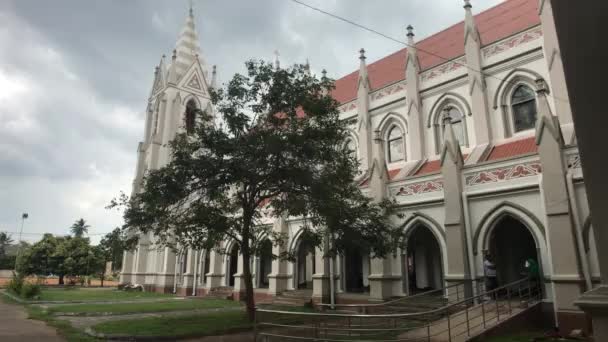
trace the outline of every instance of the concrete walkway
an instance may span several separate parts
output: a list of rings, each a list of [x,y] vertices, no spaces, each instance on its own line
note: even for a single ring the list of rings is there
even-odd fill
[[[0,341],[6,342],[21,341],[27,342],[32,341],[43,341],[47,342],[64,341],[53,328],[48,326],[43,321],[30,320],[25,310],[22,306],[13,304],[7,304],[0,299]]]

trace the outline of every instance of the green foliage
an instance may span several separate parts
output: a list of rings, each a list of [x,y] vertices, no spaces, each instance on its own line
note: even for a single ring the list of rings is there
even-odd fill
[[[72,225],[70,229],[74,237],[81,238],[87,233],[90,226],[86,224],[86,221],[82,218],[78,219],[80,220],[76,220],[74,224]]]
[[[26,299],[30,299],[37,298],[40,296],[41,292],[41,286],[37,284],[26,282],[22,285],[20,292],[19,292],[21,297]]]
[[[99,246],[104,257],[106,261],[112,261],[112,270],[120,270],[122,267],[122,258],[124,251],[130,249],[129,240],[125,233],[121,229],[117,227],[111,232],[105,235],[100,242]],[[105,268],[105,262],[104,265]]]
[[[0,255],[0,269],[13,269],[15,266],[16,259],[16,255],[6,255],[2,257]]]
[[[19,296],[21,293],[21,291],[25,282],[25,281],[24,277],[14,273],[13,276],[9,282],[7,286],[8,291],[9,291]]]
[[[401,231],[389,223],[393,207],[391,202],[376,203],[362,193],[355,179],[358,175],[357,159],[343,147],[349,134],[348,122],[340,119],[337,103],[329,94],[334,82],[326,77],[319,79],[312,75],[303,64],[284,69],[275,69],[271,63],[248,61],[246,75],[235,75],[223,89],[212,92],[212,100],[219,115],[213,119],[209,113],[198,111],[195,132],[178,134],[170,143],[171,161],[159,170],[149,170],[144,177],[142,189],[129,198],[124,195],[111,203],[110,207],[125,206],[124,229],[132,233],[153,233],[162,245],[208,249],[215,248],[221,242],[231,238],[238,245],[243,256],[243,269],[248,310],[252,318],[253,298],[250,264],[251,257],[260,253],[262,244],[257,237],[268,237],[274,245],[284,243],[287,237],[273,231],[271,226],[262,224],[263,209],[270,209],[270,215],[304,217],[305,233],[312,245],[319,246],[325,241],[330,247],[325,252],[335,255],[352,245],[365,253],[383,256],[395,250]]]
[[[13,241],[10,234],[9,234],[5,232],[0,232],[0,259],[4,258],[6,256],[7,248]]]

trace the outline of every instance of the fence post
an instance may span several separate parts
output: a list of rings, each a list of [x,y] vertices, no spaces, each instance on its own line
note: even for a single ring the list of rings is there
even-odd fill
[[[497,290],[495,293],[495,299],[497,315],[497,323],[498,323],[500,319],[499,306],[499,302],[498,304],[499,299],[499,295]]]
[[[450,317],[449,308],[446,308],[447,319],[448,325],[448,341],[450,342],[452,341],[451,326],[451,322]]]
[[[259,311],[255,310],[254,315],[254,342],[258,341],[257,340],[258,334],[258,312]]]
[[[469,318],[468,307],[468,303],[465,303],[465,312],[466,318],[467,332],[467,336],[470,336],[470,325]]]
[[[481,303],[482,315],[482,319],[484,330],[486,326],[485,313],[485,301],[483,298]]]
[[[431,323],[431,319],[429,316],[427,319],[427,342],[430,342],[431,340],[430,327]]]
[[[509,315],[513,314],[512,313],[511,298],[511,292],[510,287],[507,287],[507,297],[508,303]]]

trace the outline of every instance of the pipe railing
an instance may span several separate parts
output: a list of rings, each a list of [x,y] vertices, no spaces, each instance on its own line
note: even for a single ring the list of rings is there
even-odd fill
[[[470,284],[470,289],[476,285],[476,293],[479,293],[479,283],[475,280],[466,280],[443,287],[438,289],[434,289],[415,294],[377,303],[340,304],[331,304],[327,303],[317,304],[317,306],[323,309],[336,308],[342,308],[343,310],[356,311],[365,314],[372,311],[378,313],[386,308],[394,308],[396,309],[403,308],[402,304],[407,304],[413,302],[420,304],[428,303],[433,304],[437,304],[438,300],[442,307],[451,303],[459,301],[466,297],[467,288]]]
[[[527,278],[500,287],[496,289],[465,298],[442,307],[423,312],[379,314],[359,314],[285,311],[256,308],[255,323],[255,341],[271,342],[276,341],[358,341],[356,340],[393,342],[400,341],[455,341],[464,340],[464,336],[471,336],[509,317],[515,312],[523,311],[528,306],[541,300],[542,296],[540,284]]]

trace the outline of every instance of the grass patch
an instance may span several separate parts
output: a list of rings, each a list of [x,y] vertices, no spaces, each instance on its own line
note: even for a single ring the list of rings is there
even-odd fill
[[[128,303],[94,304],[56,305],[49,308],[49,313],[61,314],[64,313],[81,314],[85,315],[90,314],[111,314],[115,315],[135,313],[162,312],[185,310],[207,309],[229,307],[240,307],[239,303],[234,301],[219,299],[181,299],[177,300],[158,302]]]
[[[152,317],[140,319],[110,321],[98,324],[92,328],[97,332],[106,334],[140,336],[171,337],[198,336],[218,335],[252,328],[252,323],[248,321],[245,313],[241,311],[227,311],[204,314],[172,317]]]
[[[134,300],[156,298],[166,298],[174,295],[169,294],[164,294],[152,292],[132,292],[122,291],[112,288],[67,288],[53,289],[46,288],[41,291],[39,300],[44,301],[109,301]]]

